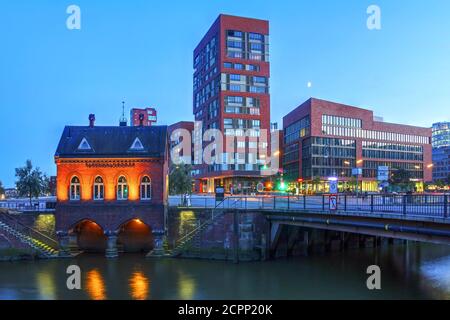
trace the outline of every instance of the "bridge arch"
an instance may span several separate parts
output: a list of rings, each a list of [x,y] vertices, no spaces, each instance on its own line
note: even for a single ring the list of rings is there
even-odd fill
[[[85,252],[90,253],[104,253],[106,249],[107,243],[107,238],[105,235],[104,228],[99,224],[93,220],[89,219],[84,219],[79,221],[72,226],[69,231],[69,234],[76,237],[76,243],[79,249]]]
[[[124,252],[137,253],[148,253],[154,246],[154,242],[153,231],[152,227],[142,220],[138,218],[134,218],[126,221],[120,225],[117,232],[118,234],[117,243],[118,247],[123,249]]]

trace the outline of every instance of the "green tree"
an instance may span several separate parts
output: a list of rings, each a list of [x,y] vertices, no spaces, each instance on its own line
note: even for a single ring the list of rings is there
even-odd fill
[[[0,181],[0,195],[4,195],[5,193],[5,189],[4,189],[2,181]]]
[[[174,165],[170,168],[169,183],[169,193],[172,195],[183,195],[192,193],[192,185],[193,181],[191,173],[192,167],[189,165],[183,164],[178,165]]]
[[[41,172],[39,168],[33,168],[31,160],[27,160],[25,166],[15,169],[16,174],[15,175],[17,179],[16,184],[17,189],[20,196],[29,198],[31,206],[32,200],[33,197],[37,198],[45,191],[46,187],[46,176]]]
[[[403,169],[399,169],[394,171],[393,172],[390,181],[391,184],[408,184],[410,183],[411,175],[409,171]]]
[[[413,182],[411,182],[411,175],[409,171],[403,169],[394,170],[389,181],[392,186],[397,187],[402,191],[414,191],[415,187]]]

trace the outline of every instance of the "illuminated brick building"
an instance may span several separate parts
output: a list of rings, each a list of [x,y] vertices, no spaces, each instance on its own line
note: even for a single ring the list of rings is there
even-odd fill
[[[122,245],[127,251],[146,250],[154,246],[149,239],[153,238],[151,232],[159,237],[164,228],[164,206],[167,200],[168,161],[167,142],[167,126],[139,126],[135,127],[119,126],[98,127],[94,125],[95,117],[90,115],[90,126],[67,126],[64,130],[55,155],[55,160],[57,167],[57,198],[56,227],[64,239],[71,234],[78,237],[78,246],[87,251],[97,251],[108,248],[107,255],[117,256],[117,244]],[[142,233],[137,232],[131,237],[130,230],[137,230],[141,228]],[[147,232],[148,238],[143,237]]]

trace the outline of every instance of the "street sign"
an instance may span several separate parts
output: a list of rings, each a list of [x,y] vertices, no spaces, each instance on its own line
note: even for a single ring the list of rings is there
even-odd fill
[[[336,180],[330,180],[329,182],[330,190],[330,194],[338,194],[338,181]]]
[[[257,191],[260,193],[264,192],[264,184],[262,183],[258,183],[257,186]]]
[[[336,195],[332,195],[331,197],[330,195],[329,204],[329,209],[333,211],[336,211],[338,208],[337,197]]]
[[[221,201],[223,201],[225,197],[225,192],[224,187],[218,186],[217,188],[216,186],[215,193],[215,198],[216,202]]]
[[[352,175],[354,176],[358,176],[362,175],[362,168],[353,168],[352,171]]]
[[[389,167],[387,166],[379,166],[378,169],[378,181],[382,182],[390,180],[389,179]]]

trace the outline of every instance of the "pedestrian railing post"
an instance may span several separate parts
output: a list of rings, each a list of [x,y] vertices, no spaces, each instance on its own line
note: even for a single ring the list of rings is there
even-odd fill
[[[322,195],[322,210],[325,211],[325,195]]]
[[[374,210],[374,195],[371,195],[371,211],[373,214]]]
[[[406,215],[407,203],[407,199],[406,197],[408,196],[404,195],[402,196],[403,210],[403,214]]]
[[[347,211],[347,195],[344,195],[344,211]]]
[[[306,209],[306,196],[307,198],[306,193],[303,197],[303,207],[305,211]]]
[[[275,211],[276,207],[276,196],[274,196],[273,199],[273,208]]]
[[[448,218],[448,195],[444,195],[444,218]]]
[[[290,208],[290,197],[288,194],[288,211]]]

